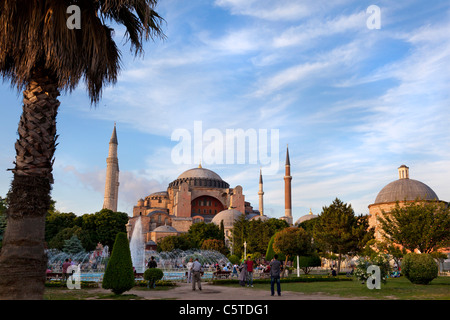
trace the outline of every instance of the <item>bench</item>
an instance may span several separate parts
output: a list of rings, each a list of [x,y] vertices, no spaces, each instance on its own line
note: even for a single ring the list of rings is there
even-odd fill
[[[220,279],[229,279],[231,274],[231,271],[215,271],[212,278],[213,280]]]

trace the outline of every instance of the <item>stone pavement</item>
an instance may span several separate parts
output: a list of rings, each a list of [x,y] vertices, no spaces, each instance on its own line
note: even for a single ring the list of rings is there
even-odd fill
[[[202,282],[202,291],[198,290],[192,291],[192,285],[185,283],[177,283],[177,287],[167,290],[133,290],[127,291],[127,294],[134,294],[149,300],[156,299],[181,300],[359,300],[354,298],[345,298],[317,293],[318,294],[307,294],[289,291],[283,291],[283,287],[281,287],[282,291],[281,296],[277,296],[276,291],[274,296],[270,296],[270,285],[267,285],[267,290],[244,287],[236,287],[220,285],[214,285],[204,282]]]

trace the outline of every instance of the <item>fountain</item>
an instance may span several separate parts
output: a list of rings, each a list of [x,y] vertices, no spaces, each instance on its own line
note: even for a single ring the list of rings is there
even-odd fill
[[[130,241],[130,248],[132,263],[136,273],[144,273],[145,269],[145,245],[142,232],[142,228],[141,217],[139,217],[136,222],[133,231]]]
[[[109,250],[108,246],[103,246],[99,243],[94,251],[88,252],[80,252],[75,254],[71,254],[55,249],[46,249],[48,272],[55,273],[62,273],[62,265],[66,259],[71,259],[75,265],[80,265],[81,275],[81,280],[90,280],[97,281],[101,279],[106,268],[106,266],[109,256]]]

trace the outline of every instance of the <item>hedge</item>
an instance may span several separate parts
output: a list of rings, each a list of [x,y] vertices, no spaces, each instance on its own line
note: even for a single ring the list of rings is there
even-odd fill
[[[354,280],[351,277],[343,276],[316,275],[305,275],[300,277],[295,277],[281,278],[280,281],[281,283],[300,282],[327,282],[346,281],[350,281]],[[239,284],[239,279],[218,279],[216,280],[212,280],[212,284]],[[265,279],[254,279],[253,282],[255,284],[270,284],[270,277]]]

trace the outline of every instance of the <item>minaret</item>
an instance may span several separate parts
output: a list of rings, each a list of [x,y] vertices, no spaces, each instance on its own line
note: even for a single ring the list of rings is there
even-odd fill
[[[263,182],[261,168],[260,170],[259,187],[259,193],[258,191],[259,199],[259,211],[261,216],[265,215],[264,214],[263,201],[263,194],[264,196],[263,187]]]
[[[285,215],[284,220],[290,224],[288,225],[293,225],[292,211],[291,190],[291,183],[292,177],[290,173],[290,163],[288,147],[287,148],[286,154],[285,175],[284,179],[285,181]]]
[[[109,209],[115,212],[117,211],[118,196],[119,178],[119,170],[117,152],[118,143],[116,131],[116,124],[114,124],[114,128],[109,144],[109,149],[108,158],[106,159],[107,165],[106,176],[105,189],[103,209]]]

